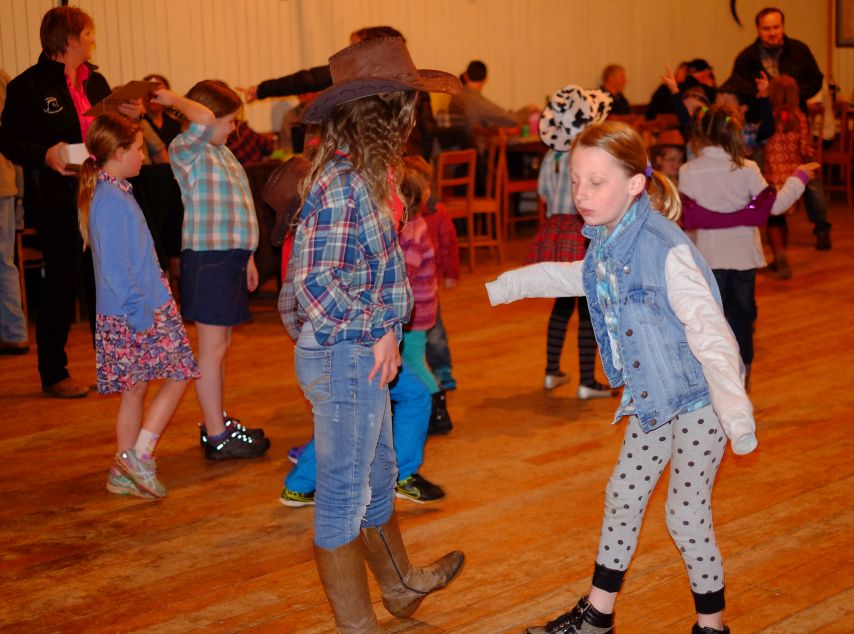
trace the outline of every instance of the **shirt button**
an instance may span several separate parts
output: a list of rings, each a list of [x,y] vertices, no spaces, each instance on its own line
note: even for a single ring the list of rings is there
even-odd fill
[[[641,398],[646,399],[648,395],[647,391],[642,391],[640,394]]]
[[[629,274],[631,271],[630,267],[627,264],[625,267],[624,265],[623,271],[625,274]]]
[[[628,329],[625,334],[630,337],[631,336],[633,335],[633,331],[632,329]]]
[[[633,361],[632,365],[634,368],[638,368],[640,364],[639,361],[635,360],[636,361]]]

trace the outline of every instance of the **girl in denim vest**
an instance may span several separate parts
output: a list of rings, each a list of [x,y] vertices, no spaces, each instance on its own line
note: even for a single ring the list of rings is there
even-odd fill
[[[540,263],[505,273],[487,287],[492,305],[529,297],[586,296],[604,369],[612,386],[625,388],[613,422],[629,417],[620,456],[607,486],[605,512],[591,590],[574,608],[544,626],[527,629],[530,634],[608,633],[613,631],[613,609],[623,578],[635,551],[642,518],[651,495],[669,460],[671,466],[665,522],[686,564],[698,617],[693,634],[729,632],[723,624],[724,582],[721,555],[716,545],[710,504],[712,489],[728,436],[737,455],[751,452],[757,445],[751,404],[745,392],[737,344],[722,312],[718,290],[713,275],[693,245],[673,221],[681,213],[678,192],[664,175],[651,169],[642,140],[632,128],[621,123],[607,122],[587,128],[574,142],[571,161],[571,178],[575,205],[587,224],[582,233],[592,241],[582,263]]]

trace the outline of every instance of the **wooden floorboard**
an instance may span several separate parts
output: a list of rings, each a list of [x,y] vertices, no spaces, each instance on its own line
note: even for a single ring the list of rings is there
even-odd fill
[[[236,330],[228,362],[226,406],[251,426],[262,425],[274,443],[267,457],[255,461],[219,464],[205,461],[198,445],[198,409],[192,392],[183,400],[158,450],[159,472],[170,493],[165,500],[154,502],[111,496],[103,488],[114,444],[113,425],[118,398],[101,396],[65,402],[44,398],[39,391],[34,355],[0,358],[0,632],[253,632],[330,632],[331,616],[312,561],[312,508],[290,509],[276,502],[288,464],[285,451],[311,436],[311,414],[293,378],[292,347],[275,313],[274,291],[267,289],[252,301],[253,322]],[[604,486],[619,448],[622,426],[609,426],[616,400],[583,402],[574,397],[576,382],[547,393],[541,388],[549,300],[534,300],[490,309],[482,284],[521,260],[531,236],[512,241],[505,265],[483,258],[475,274],[465,273],[457,289],[442,294],[442,309],[460,389],[448,395],[455,428],[450,436],[429,439],[422,473],[447,488],[447,499],[431,506],[398,501],[397,509],[412,559],[423,563],[457,547],[468,554],[464,571],[451,587],[426,600],[414,619],[398,620],[383,610],[375,584],[370,588],[385,632],[492,634],[516,632],[566,609],[588,587],[598,536]],[[759,428],[760,450],[746,457],[725,456],[715,491],[715,524],[725,563],[729,625],[737,633],[854,632],[854,436],[850,433],[854,402],[854,211],[837,202],[832,208],[834,250],[817,253],[802,211],[791,218],[793,280],[782,282],[760,274],[757,285],[759,310],[752,394]],[[652,498],[636,555],[617,606],[619,632],[688,632],[694,618],[686,574],[663,523],[664,487],[660,485]],[[72,375],[94,385],[94,358],[86,325],[73,327],[68,348]],[[574,319],[564,354],[564,370],[578,377]]]

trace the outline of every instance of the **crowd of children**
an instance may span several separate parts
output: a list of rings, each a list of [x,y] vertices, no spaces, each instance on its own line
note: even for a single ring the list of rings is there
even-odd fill
[[[629,417],[619,458],[607,485],[605,512],[590,590],[574,608],[528,633],[612,633],[616,598],[637,546],[639,529],[652,492],[670,462],[666,523],[688,570],[697,615],[696,634],[723,633],[724,575],[710,508],[714,482],[728,438],[736,455],[752,452],[758,445],[749,391],[756,312],[756,270],[765,266],[759,227],[765,225],[777,276],[789,279],[785,216],[816,171],[796,81],[762,74],[753,87],[733,79],[722,86],[715,104],[700,89],[674,104],[682,126],[647,151],[639,134],[625,124],[607,121],[613,99],[605,92],[569,85],[551,95],[539,121],[539,135],[547,148],[537,186],[548,213],[528,252],[528,266],[505,273],[486,286],[493,305],[535,296],[556,298],[548,323],[544,388],[553,389],[570,381],[559,365],[569,318],[578,306],[579,399],[622,395],[613,420]],[[395,616],[410,616],[426,596],[459,575],[465,555],[455,550],[424,568],[410,564],[394,512],[394,496],[422,503],[443,499],[446,492],[421,474],[427,437],[452,431],[446,393],[457,388],[439,302],[439,287],[454,288],[460,275],[455,227],[441,202],[431,196],[432,168],[424,158],[403,155],[415,118],[419,91],[458,93],[460,81],[445,72],[417,70],[401,38],[381,37],[357,42],[329,59],[333,84],[307,104],[303,116],[319,133],[303,158],[282,165],[263,194],[279,216],[273,239],[283,247],[279,314],[294,344],[296,378],[313,411],[313,439],[287,453],[293,463],[279,499],[286,506],[314,506],[315,559],[340,632],[378,632],[363,564],[377,577],[385,607]],[[167,495],[156,469],[155,448],[191,379],[201,412],[200,443],[208,460],[262,457],[271,445],[262,428],[248,428],[224,408],[225,363],[234,327],[249,319],[249,293],[259,285],[254,259],[260,233],[246,173],[228,145],[243,105],[240,96],[222,81],[201,80],[183,97],[170,91],[166,80],[156,75],[149,116],[140,124],[121,114],[101,114],[89,126],[78,194],[79,230],[93,257],[96,286],[95,353],[99,393],[121,393],[116,420],[116,451],[107,478],[107,491],[149,499]],[[159,156],[168,145],[168,160],[180,187],[184,211],[180,265],[180,314],[129,180],[139,173],[147,148]],[[196,361],[182,320],[193,321],[198,337]],[[164,381],[146,410],[143,403],[149,382]],[[608,384],[595,380],[597,346]],[[186,119],[185,129],[161,111],[167,108]]]

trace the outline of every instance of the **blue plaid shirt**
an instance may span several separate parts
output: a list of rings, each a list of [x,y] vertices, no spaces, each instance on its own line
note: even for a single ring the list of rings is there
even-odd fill
[[[340,154],[329,161],[306,197],[295,236],[294,251],[291,261],[294,279],[293,286],[299,322],[311,321],[319,345],[332,345],[345,339],[372,345],[393,328],[400,340],[402,324],[408,321],[413,304],[413,296],[407,279],[404,259],[391,215],[378,208],[371,199],[365,182],[354,171],[349,157]]]

